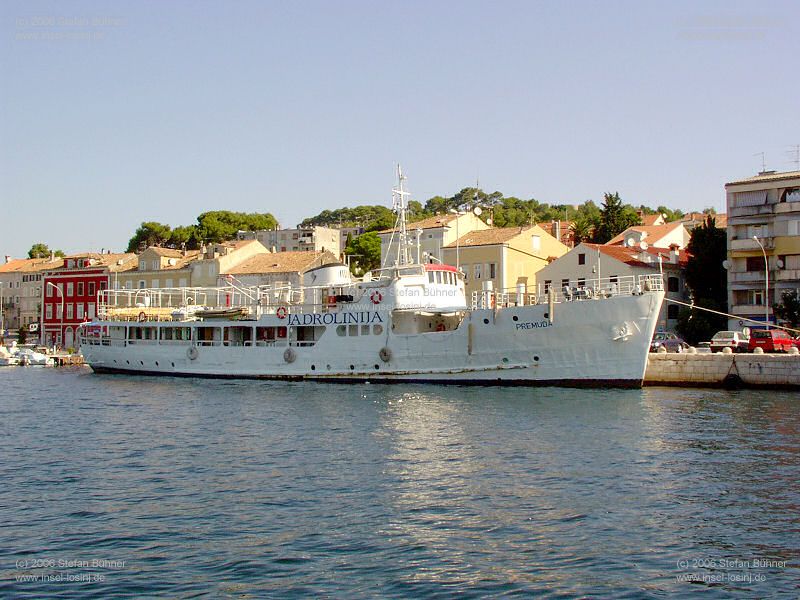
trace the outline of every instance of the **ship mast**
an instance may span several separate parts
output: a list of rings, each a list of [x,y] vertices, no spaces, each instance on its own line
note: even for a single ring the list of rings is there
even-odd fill
[[[406,197],[411,194],[404,189],[404,182],[406,179],[402,172],[402,168],[398,163],[397,167],[398,185],[392,190],[393,200],[393,209],[397,214],[397,219],[395,229],[399,234],[396,263],[398,265],[406,265],[410,263],[408,249],[408,244],[406,224],[406,216],[407,206]]]

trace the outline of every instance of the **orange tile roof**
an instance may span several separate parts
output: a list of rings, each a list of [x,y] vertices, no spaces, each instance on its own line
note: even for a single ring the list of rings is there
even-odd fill
[[[662,225],[652,226],[634,226],[630,227],[609,241],[606,245],[616,245],[624,243],[625,233],[632,230],[647,233],[647,238],[655,240],[662,238],[677,228],[683,226],[683,222],[673,222]]]
[[[656,226],[656,222],[664,217],[658,213],[656,214],[648,215],[644,215],[641,217],[643,226]]]
[[[444,247],[449,248],[472,246],[493,245],[506,243],[515,237],[534,228],[532,225],[527,227],[490,228],[490,229],[473,231],[464,235],[457,242],[453,242]]]
[[[0,273],[30,273],[43,271],[57,268],[63,264],[63,259],[58,257],[51,262],[48,255],[48,258],[24,259],[12,259],[7,263],[0,265]]]
[[[443,227],[448,225],[448,224],[459,216],[455,214],[444,214],[442,215],[437,215],[411,223],[407,223],[406,227],[408,231],[415,229],[427,229]],[[395,228],[388,229],[377,232],[378,233],[390,233],[398,230]]]
[[[287,251],[283,252],[257,254],[240,264],[227,270],[225,274],[240,275],[274,273],[301,273],[313,267],[339,261],[332,253],[327,251]]]
[[[133,253],[103,253],[85,252],[68,255],[66,258],[77,259],[83,258],[94,259],[96,263],[90,266],[93,268],[102,267],[106,267],[112,272],[120,272],[135,269],[138,263],[138,256]],[[62,266],[52,270],[64,269],[62,260]]]
[[[639,256],[643,251],[639,248],[629,248],[624,246],[614,245],[605,245],[586,243],[583,245],[594,250],[598,250],[603,254],[626,264],[634,266],[657,267],[657,263],[648,263],[640,260]],[[660,254],[665,257],[669,257],[671,252],[669,248],[648,247],[645,252],[657,257]],[[685,250],[680,250],[678,259],[681,266],[685,266],[690,254]]]

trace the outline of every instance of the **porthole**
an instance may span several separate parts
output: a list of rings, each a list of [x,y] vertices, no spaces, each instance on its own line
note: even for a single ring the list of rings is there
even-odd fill
[[[514,315],[512,318],[513,322],[514,320],[515,322],[519,320],[518,316]]]
[[[159,366],[159,362],[157,361],[155,361],[155,366],[159,367],[157,366]]]
[[[172,361],[171,365],[174,369],[175,366],[175,363],[173,362]]]
[[[140,365],[143,366],[144,362],[143,364],[143,361],[140,361]]]
[[[340,325],[336,328],[336,332],[338,336],[342,337],[346,335],[346,326],[344,325]]]
[[[534,361],[538,362],[539,360],[539,356],[534,356]]]
[[[374,366],[375,370],[379,370],[380,367],[379,364],[375,364]]]
[[[373,333],[374,335],[378,335],[382,334],[383,330],[383,326],[379,324],[375,324],[374,326],[373,324]]]
[[[544,318],[549,318],[549,312],[545,312],[544,314]]]
[[[486,318],[484,319],[483,320],[484,324],[489,324],[489,320]]]
[[[130,365],[130,361],[128,360],[126,360],[126,364]]]
[[[354,370],[355,366],[354,368],[354,365],[351,365],[349,366],[350,370]]]
[[[510,360],[506,357],[503,357],[502,362],[504,363],[508,363],[509,361]]]
[[[311,369],[313,372],[316,368],[314,364],[311,365]]]

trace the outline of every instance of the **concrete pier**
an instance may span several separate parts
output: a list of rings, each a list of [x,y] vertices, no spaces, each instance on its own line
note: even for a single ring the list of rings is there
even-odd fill
[[[649,386],[678,386],[736,388],[744,387],[786,389],[800,389],[800,355],[764,354],[729,354],[649,353],[644,385]]]

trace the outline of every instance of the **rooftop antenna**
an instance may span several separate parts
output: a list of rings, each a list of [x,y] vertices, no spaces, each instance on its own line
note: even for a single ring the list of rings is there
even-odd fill
[[[790,163],[794,164],[795,170],[800,171],[800,145],[792,145],[787,152],[790,158]]]
[[[752,156],[761,156],[762,167],[761,168],[761,173],[762,173],[766,172],[765,153],[766,152],[758,152],[760,153],[756,153]]]

